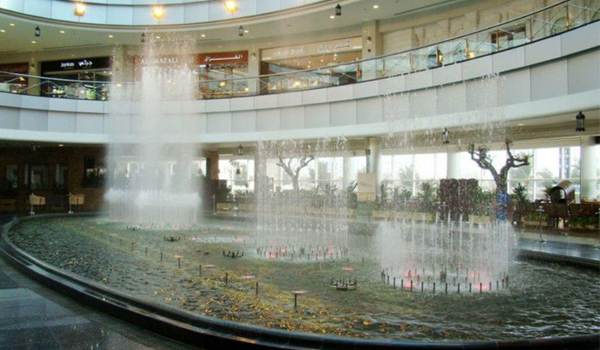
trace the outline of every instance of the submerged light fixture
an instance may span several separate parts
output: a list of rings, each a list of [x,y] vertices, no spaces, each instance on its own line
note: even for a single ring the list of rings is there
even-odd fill
[[[584,132],[585,130],[585,115],[581,112],[583,111],[579,111],[579,112],[576,116],[576,127],[575,131],[578,132]]]
[[[442,133],[442,143],[444,144],[448,144],[450,143],[449,138],[449,132],[447,128],[444,128],[443,132]]]
[[[340,4],[337,4],[336,8],[335,6],[335,15],[337,16],[341,16],[342,14],[342,8]]]
[[[86,11],[86,6],[85,4],[80,2],[76,2],[74,6],[74,12],[75,16],[81,17],[85,15]]]
[[[40,37],[41,35],[41,30],[39,26],[36,26],[35,31],[35,37]]]

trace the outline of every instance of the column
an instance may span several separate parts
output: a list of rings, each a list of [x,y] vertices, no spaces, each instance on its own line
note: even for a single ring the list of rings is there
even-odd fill
[[[380,56],[383,52],[383,37],[379,32],[378,21],[370,21],[362,24],[362,59],[364,60]],[[361,64],[361,76],[362,80],[369,80],[377,78],[377,71],[382,69],[381,65],[377,66],[375,62]]]
[[[451,179],[458,179],[460,176],[460,151],[457,145],[449,145],[447,148],[447,173],[446,178]]]
[[[598,158],[600,158],[599,146],[595,144],[593,137],[585,136],[581,138],[580,159],[580,181],[581,185],[580,190],[580,196],[581,200],[586,199],[596,199],[598,195],[596,174],[598,165]]]
[[[367,138],[366,158],[367,168],[368,173],[376,174],[377,182],[377,191],[379,191],[379,185],[382,180],[382,174],[380,170],[380,160],[381,156],[380,143],[378,138]]]
[[[343,160],[343,190],[347,189],[352,183],[352,182],[357,180],[357,175],[358,171],[357,166],[357,160],[353,153],[349,153],[344,155]]]
[[[206,175],[208,180],[218,180],[219,178],[219,152],[215,150],[210,150],[206,151],[206,170],[207,174]]]
[[[28,82],[29,89],[26,94],[38,96],[40,95],[40,85],[39,87],[40,80],[36,78],[29,78]],[[38,66],[41,65],[37,62],[36,58],[32,57],[28,60],[29,68],[28,74],[30,75],[39,76],[41,72],[41,67]]]

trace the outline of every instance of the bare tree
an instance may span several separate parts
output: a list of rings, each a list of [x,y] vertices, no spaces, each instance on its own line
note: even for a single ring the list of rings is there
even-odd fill
[[[507,193],[507,182],[509,170],[512,168],[516,168],[526,166],[530,164],[528,155],[520,156],[514,156],[510,149],[512,141],[506,138],[505,142],[507,157],[505,164],[498,172],[495,168],[489,156],[489,148],[485,146],[480,146],[476,151],[474,144],[470,144],[468,151],[471,156],[471,159],[475,161],[480,168],[490,171],[494,179],[498,191],[502,193]]]
[[[299,159],[291,157],[284,160],[284,158],[280,153],[278,156],[279,161],[276,165],[282,168],[287,174],[291,178],[294,191],[299,192],[299,178],[300,172],[304,167],[308,166],[309,163],[314,160],[314,156],[310,155],[308,156],[302,156],[299,160],[298,164],[295,168],[293,164],[292,164],[294,159]]]

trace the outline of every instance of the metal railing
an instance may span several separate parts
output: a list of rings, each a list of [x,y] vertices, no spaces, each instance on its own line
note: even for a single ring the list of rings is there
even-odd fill
[[[464,35],[442,41],[437,43],[374,58],[326,67],[251,77],[210,80],[198,80],[198,99],[207,99],[241,97],[307,90],[344,85],[396,76],[436,68],[469,60],[521,46],[600,20],[600,0],[565,0],[555,4],[508,21]],[[135,82],[126,82],[120,83],[61,79],[4,72],[0,72],[0,92],[5,92],[61,98],[96,100],[109,100],[111,89],[120,88],[125,85],[135,88]]]

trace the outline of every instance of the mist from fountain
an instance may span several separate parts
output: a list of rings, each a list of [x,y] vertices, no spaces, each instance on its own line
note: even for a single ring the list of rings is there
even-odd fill
[[[286,163],[290,161],[292,169],[298,167],[302,158],[307,159],[313,157],[317,163],[318,158],[334,152],[338,154],[346,150],[346,141],[342,139],[332,142],[327,138],[314,145],[308,145],[301,141],[261,141],[258,146],[258,174],[257,211],[256,252],[258,256],[273,259],[287,259],[299,261],[313,261],[329,259],[338,259],[348,254],[348,235],[347,200],[344,190],[325,184],[316,189],[283,191],[277,190],[267,176],[267,164],[270,159],[281,159]],[[301,171],[309,171],[307,166]]]
[[[117,83],[111,92],[109,133],[111,138],[108,154],[108,189],[105,196],[111,218],[157,227],[189,225],[196,223],[200,205],[200,200],[195,182],[192,176],[192,164],[196,151],[192,134],[181,120],[181,116],[168,108],[184,105],[194,100],[197,93],[196,74],[194,70],[193,40],[179,38],[161,43],[149,39],[144,46],[142,56],[135,58],[135,72],[125,71],[125,61],[133,59],[120,50],[116,50],[113,59],[113,80],[117,82],[130,80],[135,76],[136,82],[132,84]],[[177,53],[175,64],[165,64],[164,55],[173,56],[173,52]]]

